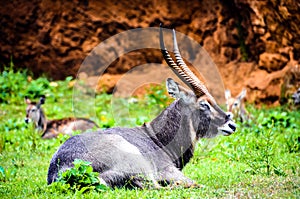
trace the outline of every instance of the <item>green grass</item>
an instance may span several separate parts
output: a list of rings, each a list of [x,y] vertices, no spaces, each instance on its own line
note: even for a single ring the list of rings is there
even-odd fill
[[[204,139],[199,141],[194,157],[184,169],[185,175],[193,179],[203,186],[202,188],[188,189],[179,188],[173,189],[167,188],[160,190],[133,190],[123,189],[107,190],[99,192],[93,191],[82,193],[78,190],[67,189],[63,190],[46,184],[47,170],[52,156],[57,149],[68,137],[61,135],[58,139],[42,140],[38,134],[33,131],[32,126],[25,125],[23,121],[25,116],[25,104],[23,99],[24,95],[37,96],[45,89],[47,97],[44,108],[49,118],[57,118],[73,116],[72,107],[72,101],[73,89],[68,86],[71,80],[59,81],[54,84],[45,78],[40,78],[36,80],[28,81],[28,75],[26,71],[14,71],[10,68],[6,68],[5,74],[1,73],[0,80],[8,73],[15,76],[15,85],[12,89],[7,85],[2,85],[0,93],[6,93],[1,95],[0,116],[0,198],[300,198],[300,169],[299,165],[300,159],[300,112],[296,110],[291,110],[287,107],[268,109],[257,109],[253,106],[248,107],[255,120],[247,124],[238,124],[238,129],[236,133],[227,137],[222,136],[212,139]],[[125,99],[117,99],[112,103],[112,96],[106,94],[96,95],[95,100],[95,114],[92,119],[98,123],[102,128],[112,127],[116,125],[127,126],[136,126],[153,119],[155,115],[172,101],[171,97],[166,96],[164,88],[156,87],[149,90],[150,94],[140,99],[135,103],[130,103]],[[123,118],[116,120],[113,110],[122,107],[126,110]],[[90,112],[85,114],[88,118]]]

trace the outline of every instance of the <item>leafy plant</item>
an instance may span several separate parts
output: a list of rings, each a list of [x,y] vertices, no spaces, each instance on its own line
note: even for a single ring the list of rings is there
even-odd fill
[[[42,95],[50,96],[53,95],[59,95],[58,97],[64,96],[63,93],[67,90],[71,90],[69,85],[73,77],[68,77],[63,81],[51,82],[45,77],[40,77],[36,79],[32,79],[29,72],[26,70],[19,69],[15,69],[13,62],[11,62],[9,66],[4,66],[4,68],[0,75],[0,103],[8,103],[23,102],[23,97],[27,96],[31,98],[36,98]]]
[[[273,111],[267,117],[265,114],[261,113],[259,116],[258,121],[261,121],[261,125],[270,128],[271,126],[278,127],[283,127],[285,128],[294,127],[294,122],[295,118],[290,117],[287,112],[283,112]]]
[[[82,193],[92,190],[101,191],[99,192],[109,189],[105,185],[101,184],[99,179],[98,177],[99,173],[95,172],[93,172],[93,169],[90,162],[84,161],[79,159],[75,159],[73,163],[74,167],[63,172],[59,174],[57,181],[52,185],[57,187],[57,183],[58,185],[59,183],[64,190],[66,187],[71,189],[75,191],[79,191]]]
[[[5,66],[4,65],[4,69],[1,73],[0,78],[0,103],[8,103],[15,98],[18,98],[20,95],[25,89],[27,82],[27,71],[25,70],[19,70],[15,71],[13,67],[14,67],[13,62],[11,62],[9,67]]]
[[[48,93],[51,93],[51,89],[50,82],[45,78],[39,78],[35,80],[31,80],[31,81],[27,87],[25,91],[26,95],[31,98],[37,98]]]
[[[256,133],[256,137],[252,135],[251,141],[247,143],[247,144],[243,149],[243,160],[251,169],[251,170],[254,174],[258,174],[258,173],[270,175],[273,173],[277,175],[286,175],[280,167],[276,164],[275,159],[277,150],[275,145],[274,144],[276,140],[276,136],[272,130],[272,129],[268,130],[263,131],[265,132],[260,132]]]

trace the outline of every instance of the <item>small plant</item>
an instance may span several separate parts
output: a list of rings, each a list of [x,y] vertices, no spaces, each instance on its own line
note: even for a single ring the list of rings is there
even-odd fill
[[[276,146],[282,149],[286,148],[288,153],[298,152],[300,149],[300,137],[298,133],[296,133],[297,129],[297,125],[296,118],[295,116],[291,115],[284,111],[273,111],[267,115],[265,115],[262,113],[259,115],[258,120],[261,121],[261,127],[265,128],[266,129],[271,129],[271,128],[279,133],[278,136],[277,141],[276,141],[278,146]],[[279,147],[278,143],[281,143]]]
[[[249,142],[247,148],[244,152],[245,152],[243,158],[245,162],[251,169],[251,170],[254,174],[258,174],[258,173],[270,175],[273,173],[277,175],[285,175],[285,174],[276,164],[275,159],[276,149],[274,144],[276,135],[274,134],[272,130],[267,130],[264,132],[259,132],[255,138],[253,137],[251,142]]]
[[[107,190],[108,189],[110,189],[104,185],[100,183],[100,181],[98,177],[99,174],[97,172],[93,172],[93,169],[90,162],[84,161],[79,159],[75,159],[73,163],[74,167],[65,171],[61,173],[59,173],[59,176],[57,182],[53,183],[55,187],[61,189],[61,191],[65,191],[66,189],[70,189],[74,191],[78,191],[82,193],[93,190],[99,191],[99,192]]]
[[[286,175],[284,171],[280,168],[280,164],[277,160],[277,155],[283,148],[279,146],[287,145],[279,138],[285,135],[284,130],[291,128],[293,128],[293,118],[289,117],[286,112],[281,112],[273,111],[267,115],[264,111],[258,116],[256,121],[259,125],[253,125],[252,127],[244,128],[242,130],[242,137],[239,137],[238,141],[242,144],[238,147],[240,154],[236,156],[240,158],[252,169],[246,171],[250,171],[254,174],[264,174],[269,175],[273,174],[280,175]]]
[[[273,113],[272,111],[268,117],[267,117],[263,114],[262,114],[258,117],[262,117],[261,125],[266,127],[269,128],[273,125],[275,126],[273,127],[282,127],[286,128],[293,127],[295,122],[294,121],[295,118],[290,117],[287,112],[283,112],[273,111]]]

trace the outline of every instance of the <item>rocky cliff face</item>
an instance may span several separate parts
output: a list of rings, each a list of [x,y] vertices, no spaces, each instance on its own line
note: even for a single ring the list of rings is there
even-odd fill
[[[241,0],[221,0],[177,1],[169,0],[120,1],[116,0],[104,1],[58,1],[42,0],[24,1],[18,0],[10,1],[6,0],[0,2],[0,19],[1,23],[0,38],[0,59],[3,64],[7,64],[12,56],[15,65],[27,67],[37,75],[45,73],[55,79],[62,79],[70,75],[75,76],[83,60],[96,45],[113,35],[133,28],[156,27],[161,23],[166,27],[174,27],[178,31],[188,35],[200,43],[208,52],[219,68],[226,87],[232,90],[233,95],[239,93],[244,86],[248,89],[248,100],[253,102],[273,104],[283,100],[300,85],[300,69],[298,65],[300,58],[300,3],[295,0],[267,0],[263,1]],[[163,62],[159,52],[144,50],[128,54],[115,61],[106,72],[112,75],[121,74],[129,70],[131,66],[149,62]]]

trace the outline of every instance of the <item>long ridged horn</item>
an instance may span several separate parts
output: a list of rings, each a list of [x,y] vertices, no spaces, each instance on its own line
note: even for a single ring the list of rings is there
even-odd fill
[[[160,26],[160,45],[161,51],[165,60],[167,63],[178,77],[187,85],[192,89],[193,89],[192,84],[191,86],[189,82],[192,81],[185,73],[174,61],[167,50],[164,44],[163,33],[162,34],[162,29]]]
[[[177,64],[181,69],[191,80],[191,82],[190,83],[194,90],[197,97],[199,97],[208,93],[209,93],[207,89],[204,85],[194,74],[188,67],[183,60],[179,51],[178,45],[177,42],[175,30],[173,28],[172,34],[173,32],[173,50]]]
[[[182,80],[190,87],[193,89],[197,97],[199,97],[208,93],[209,93],[207,89],[204,85],[193,73],[187,66],[184,62],[179,52],[176,37],[175,31],[173,28],[173,38],[174,52],[177,63],[177,65],[174,61],[167,50],[164,44],[162,29],[160,25],[160,45],[163,56],[167,63],[175,72],[178,77]]]
[[[164,44],[162,29],[161,25],[160,28],[160,45],[163,56],[169,66],[174,70],[176,75],[187,84],[187,85],[193,89],[197,97],[202,97],[200,96],[206,95],[206,96],[211,103],[212,106],[219,112],[223,112],[219,106],[217,104],[215,100],[208,91],[206,87],[195,75],[188,67],[183,60],[180,54],[177,42],[175,30],[173,28],[173,36],[174,54],[176,59],[177,65],[174,61],[168,52]]]

